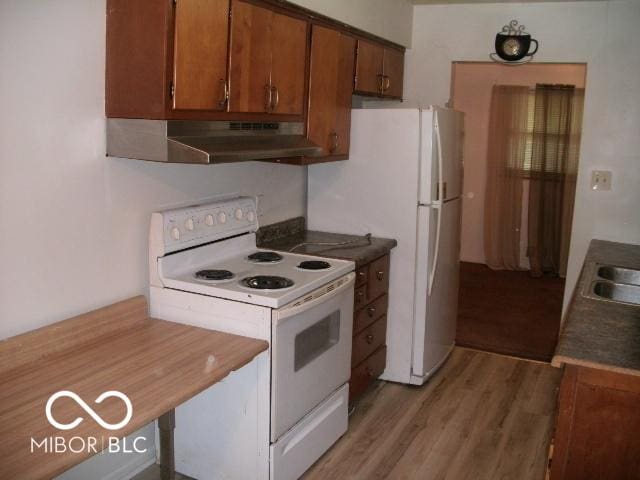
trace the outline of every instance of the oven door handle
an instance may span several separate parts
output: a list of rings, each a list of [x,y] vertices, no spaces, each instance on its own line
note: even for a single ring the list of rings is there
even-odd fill
[[[342,293],[346,290],[353,287],[355,280],[355,272],[352,272],[306,295],[301,299],[289,305],[275,311],[274,323],[277,324],[291,317],[306,311]]]

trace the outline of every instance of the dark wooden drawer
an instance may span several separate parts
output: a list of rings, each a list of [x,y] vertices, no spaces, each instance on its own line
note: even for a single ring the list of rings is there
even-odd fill
[[[369,266],[368,264],[356,270],[356,274],[355,285],[356,288],[366,284],[368,280],[368,276]]]
[[[367,287],[367,297],[369,301],[375,299],[381,295],[388,292],[389,280],[390,255],[385,255],[369,264],[368,280]]]
[[[367,303],[367,286],[363,284],[363,286],[356,288],[354,294],[354,311],[366,305]]]
[[[379,347],[385,343],[386,335],[386,316],[384,316],[363,330],[353,338],[352,362],[351,363],[352,366],[357,365],[374,352]]]
[[[349,401],[351,402],[364,393],[369,385],[383,373],[386,365],[386,346],[383,345],[361,363],[352,369],[349,390]]]
[[[378,319],[387,313],[388,301],[388,296],[385,294],[380,297],[369,304],[365,307],[357,311],[354,316],[353,331],[354,336],[377,320]]]

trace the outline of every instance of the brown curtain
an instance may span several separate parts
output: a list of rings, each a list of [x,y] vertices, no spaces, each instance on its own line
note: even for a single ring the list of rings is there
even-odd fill
[[[531,274],[536,277],[548,273],[565,277],[566,273],[575,194],[584,91],[570,86],[546,85],[537,85],[535,92],[535,100],[531,156],[529,172],[528,225],[528,245],[527,254],[530,260]]]
[[[530,91],[527,86],[507,86],[497,85],[493,87],[491,105],[489,127],[487,184],[485,200],[484,237],[484,248],[487,265],[494,269],[520,270],[520,233],[522,212],[523,173],[525,169],[527,142],[532,137],[528,129],[528,119]]]

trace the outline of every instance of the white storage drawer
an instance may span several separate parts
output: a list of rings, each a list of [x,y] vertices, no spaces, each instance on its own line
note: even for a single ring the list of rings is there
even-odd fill
[[[342,435],[346,432],[348,425],[348,384],[345,384],[314,409],[270,447],[270,458],[271,480],[296,480]]]

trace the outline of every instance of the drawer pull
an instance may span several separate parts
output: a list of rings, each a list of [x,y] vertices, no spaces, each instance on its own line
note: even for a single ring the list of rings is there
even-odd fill
[[[368,377],[373,377],[374,375],[373,369],[369,366],[368,365],[365,369],[365,372]]]
[[[270,84],[265,84],[265,112],[269,113],[272,111],[272,107],[273,103],[272,96],[273,89],[272,89]]]
[[[377,279],[380,281],[382,281],[384,279],[385,273],[384,271],[378,271],[376,274]]]
[[[373,317],[375,315],[376,311],[376,307],[374,306],[373,306],[368,309],[368,313],[369,317]]]
[[[366,274],[365,273],[364,271],[360,271],[359,273],[358,271],[358,274],[360,278],[364,278]]]
[[[222,90],[222,97],[220,101],[218,103],[219,108],[223,110],[226,105],[226,104],[229,100],[229,91],[226,80],[220,78],[219,82]]]
[[[370,334],[368,334],[365,338],[367,343],[370,344],[372,344],[374,340],[374,335]]]
[[[333,153],[338,149],[339,145],[339,137],[338,133],[334,132],[330,133],[331,143],[330,150],[329,148],[330,153]]]
[[[380,74],[376,74],[378,86],[378,91],[381,95],[384,91],[384,75]]]

